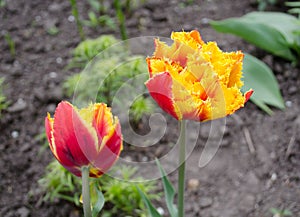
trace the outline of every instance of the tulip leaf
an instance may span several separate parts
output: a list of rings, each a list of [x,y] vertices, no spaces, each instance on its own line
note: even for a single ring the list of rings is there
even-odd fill
[[[160,171],[162,178],[164,188],[165,198],[167,206],[168,209],[171,217],[177,217],[177,208],[175,204],[173,203],[175,194],[175,192],[174,188],[169,180],[167,176],[158,159],[156,159],[156,163]]]
[[[137,186],[136,186],[139,193],[144,203],[145,204],[150,215],[150,217],[162,217],[154,207],[148,198],[141,189]]]
[[[290,15],[284,15],[280,13],[262,12],[253,12],[239,18],[231,18],[220,21],[211,21],[210,23],[212,27],[216,30],[220,32],[233,34],[238,36],[251,43],[273,54],[288,60],[297,62],[297,59],[291,49],[298,50],[300,45],[297,45],[297,40],[295,32],[299,27],[299,21],[294,17]]]
[[[270,105],[281,109],[285,108],[283,99],[281,95],[277,81],[271,69],[264,63],[255,57],[249,54],[245,54],[243,65],[243,76],[244,85],[242,88],[243,93],[251,88],[255,91],[254,92],[250,99],[254,103],[268,114],[272,114],[272,110],[266,105]]]
[[[97,217],[99,213],[103,207],[105,202],[105,199],[103,194],[99,188],[96,182],[95,182],[91,184],[92,197],[95,198],[96,198],[96,200],[92,205],[93,208],[92,213],[92,217]]]

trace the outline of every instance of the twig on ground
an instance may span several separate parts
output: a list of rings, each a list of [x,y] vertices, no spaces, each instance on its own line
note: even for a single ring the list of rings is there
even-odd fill
[[[298,127],[298,124],[295,124],[293,128],[293,133],[289,142],[286,152],[286,157],[287,159],[292,155],[294,154],[293,150],[294,144],[295,146],[296,135]]]
[[[251,136],[250,132],[247,127],[243,127],[243,130],[247,145],[248,145],[249,150],[251,154],[255,154],[255,147],[251,138]]]
[[[246,142],[248,146],[248,148],[251,154],[255,154],[256,150],[253,142],[251,136],[249,129],[245,126],[244,127],[244,123],[243,121],[238,115],[234,114],[232,116],[239,126],[241,126],[245,137]]]

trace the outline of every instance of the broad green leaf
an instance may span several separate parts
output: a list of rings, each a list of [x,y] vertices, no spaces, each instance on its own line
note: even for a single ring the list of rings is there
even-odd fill
[[[269,26],[274,28],[282,34],[285,38],[289,45],[292,45],[295,41],[296,39],[293,33],[294,31],[299,30],[300,26],[300,20],[299,20],[294,16],[285,13],[277,12],[252,12],[244,16],[244,18],[253,21],[251,22],[262,23]]]
[[[245,92],[251,88],[255,91],[254,92],[250,99],[258,106],[263,110],[269,114],[273,113],[270,108],[266,105],[270,105],[281,109],[285,108],[282,96],[281,95],[277,81],[270,68],[264,63],[250,54],[245,54],[243,65],[243,71],[244,79],[243,77],[244,85],[241,91]]]
[[[147,208],[150,215],[150,217],[162,217],[154,207],[148,198],[141,189],[137,186],[136,186],[140,195],[141,195],[143,201]]]
[[[220,32],[226,33],[230,33],[236,35],[253,44],[263,49],[272,53],[273,54],[281,57],[291,61],[296,61],[296,57],[293,54],[290,49],[290,45],[282,32],[277,30],[274,26],[268,24],[257,20],[253,18],[251,14],[250,18],[246,16],[239,18],[231,18],[220,21],[214,21],[210,22],[210,23],[214,29]],[[259,13],[264,13],[263,11]]]
[[[166,203],[171,217],[177,217],[177,208],[175,204],[173,203],[175,195],[175,191],[174,188],[169,180],[167,176],[158,159],[156,159],[156,163],[160,171],[162,178],[164,189]]]

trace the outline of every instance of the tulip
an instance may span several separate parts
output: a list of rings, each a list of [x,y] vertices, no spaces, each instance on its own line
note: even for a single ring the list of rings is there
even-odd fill
[[[178,186],[177,199],[178,211],[173,206],[168,205],[169,211],[175,216],[180,217],[184,217],[184,194],[185,184],[186,134],[186,120],[202,121],[206,121],[224,117],[233,113],[244,105],[249,99],[253,91],[249,90],[244,94],[241,93],[242,81],[242,63],[244,55],[241,51],[233,52],[222,52],[215,42],[204,43],[198,31],[194,30],[190,32],[173,32],[170,37],[175,42],[170,46],[156,38],[155,41],[155,51],[152,57],[146,59],[148,65],[149,77],[145,84],[148,89],[150,94],[160,107],[166,112],[178,120],[180,129],[179,139]],[[168,204],[172,202],[168,200]]]
[[[233,113],[244,105],[250,97],[253,91],[249,90],[243,95],[240,90],[243,85],[242,79],[242,63],[244,55],[241,51],[233,52],[222,52],[215,42],[204,43],[198,31],[194,30],[190,32],[173,32],[171,37],[175,42],[170,46],[155,38],[155,51],[152,57],[146,59],[148,66],[149,76],[149,80],[145,83],[148,89],[150,94],[153,98],[163,110],[178,120],[185,120],[206,121],[224,117]]]
[[[81,176],[81,167],[89,167],[89,177],[99,177],[109,169],[115,162],[118,158],[122,149],[122,142],[121,127],[118,118],[113,116],[109,108],[105,104],[101,103],[92,104],[86,108],[78,109],[68,102],[62,101],[57,107],[53,118],[52,119],[49,113],[45,120],[46,133],[51,151],[57,160],[68,170],[77,176]]]

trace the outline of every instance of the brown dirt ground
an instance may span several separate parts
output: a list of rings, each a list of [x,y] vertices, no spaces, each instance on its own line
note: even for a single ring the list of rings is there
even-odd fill
[[[219,150],[210,163],[204,168],[197,167],[210,127],[210,123],[202,124],[195,150],[189,157],[187,168],[186,212],[188,217],[202,216],[207,217],[267,217],[273,215],[268,211],[272,207],[290,210],[294,216],[300,216],[300,118],[299,114],[300,106],[300,73],[299,68],[292,68],[290,64],[258,50],[235,37],[216,33],[206,22],[210,19],[220,19],[242,15],[257,8],[251,1],[225,0],[195,0],[193,4],[182,6],[178,0],[167,1],[148,0],[146,4],[135,10],[127,22],[129,37],[144,36],[169,36],[171,31],[199,29],[204,40],[216,40],[223,50],[242,50],[256,55],[267,63],[275,72],[287,107],[285,111],[274,110],[274,115],[268,116],[251,103],[231,117],[227,118],[225,133]],[[65,78],[73,72],[64,70],[71,57],[70,51],[80,42],[75,23],[67,21],[71,13],[69,1],[8,0],[5,7],[0,8],[1,51],[0,62],[0,75],[6,78],[5,94],[11,103],[9,109],[3,112],[0,122],[0,194],[0,216],[7,217],[28,216],[51,217],[79,216],[80,211],[67,201],[45,202],[40,203],[40,197],[28,193],[33,190],[38,191],[37,180],[43,175],[45,167],[53,158],[49,150],[40,153],[41,143],[35,136],[44,131],[43,120],[47,111],[53,113],[56,104],[65,98],[61,85]],[[11,57],[8,47],[3,38],[4,32],[9,32],[16,44],[16,57]],[[89,37],[96,37],[104,33],[113,33],[101,28],[97,30],[85,29]],[[171,134],[162,143],[168,143],[176,133],[177,125],[171,120],[170,129]],[[60,29],[59,35],[51,36],[45,30],[54,24]],[[246,133],[249,132],[256,151],[250,154]],[[134,153],[124,151],[124,155],[128,155],[133,158],[141,156],[145,151]],[[189,185],[191,179],[199,180],[199,185],[195,189]],[[83,15],[87,5],[81,2],[79,6]],[[171,173],[171,180],[176,181],[176,173]],[[164,207],[162,200],[159,204]],[[191,130],[191,137],[195,136]]]

